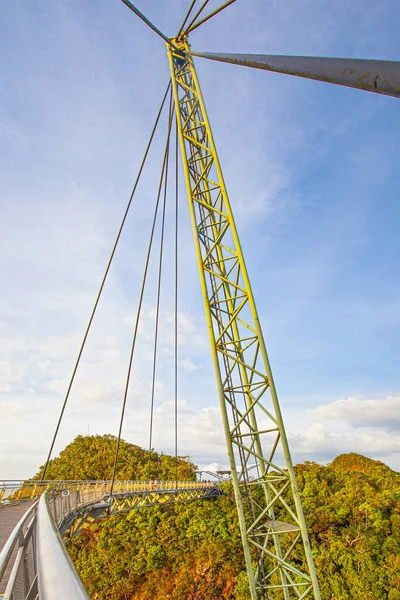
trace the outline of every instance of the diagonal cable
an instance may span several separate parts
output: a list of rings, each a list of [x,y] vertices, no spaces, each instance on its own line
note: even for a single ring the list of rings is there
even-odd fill
[[[197,0],[192,0],[191,4],[190,4],[189,8],[177,34],[176,39],[179,40],[179,38],[183,30],[194,6]]]
[[[171,46],[181,55],[181,52],[172,42],[168,37],[164,34],[140,11],[134,6],[130,0],[122,0],[123,3],[151,29],[161,37],[167,44]]]
[[[198,27],[206,22],[210,19],[218,14],[223,10],[235,2],[237,0],[229,0],[226,2],[218,8],[213,11],[205,17],[201,19],[186,29],[185,34],[188,34],[195,30]]]
[[[189,29],[193,26],[197,19],[203,11],[207,5],[209,1],[210,0],[204,0],[203,4],[201,5],[199,9],[194,16],[187,27],[184,32],[184,35],[186,35]]]
[[[77,358],[66,394],[59,417],[47,458],[41,480],[44,480],[61,423],[80,361],[97,308],[113,259],[131,206],[151,145],[159,122],[159,120],[172,82],[169,82],[156,118],[139,170],[136,180],[134,185],[112,250],[94,305]]]
[[[174,422],[175,444],[175,474],[176,486],[177,488],[178,472],[178,257],[178,252],[179,248],[178,243],[178,234],[179,228],[178,211],[179,205],[178,201],[179,197],[178,180],[179,173],[178,144],[178,126],[176,122],[175,151],[175,250],[175,273],[174,306]]]
[[[130,381],[133,359],[141,313],[149,263],[152,247],[160,199],[163,181],[168,155],[169,142],[171,127],[171,120],[169,120],[167,138],[164,154],[163,161],[159,183],[156,203],[152,226],[147,253],[138,306],[132,342],[124,393],[120,419],[118,435],[112,474],[110,492],[110,498],[112,495],[115,479],[117,463],[123,424]]]
[[[152,446],[154,414],[154,406],[156,375],[158,342],[159,320],[162,276],[163,257],[164,243],[165,221],[168,179],[169,157],[169,137],[168,135],[167,145],[167,149],[164,179],[164,189],[162,214],[161,233],[159,259],[158,274],[156,308],[153,356],[152,381],[151,394],[150,421],[149,430],[149,445],[148,468],[150,465],[150,459]],[[172,94],[170,95],[169,116],[169,129],[171,128],[173,115]]]

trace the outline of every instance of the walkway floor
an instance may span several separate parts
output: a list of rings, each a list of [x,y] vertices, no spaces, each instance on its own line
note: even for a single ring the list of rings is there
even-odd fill
[[[31,505],[31,502],[24,502],[14,506],[2,506],[0,509],[0,550],[2,549],[15,526]],[[0,594],[4,593],[7,580],[13,564],[13,557],[11,557],[9,564],[2,582],[0,582]],[[17,549],[13,550],[16,555]]]

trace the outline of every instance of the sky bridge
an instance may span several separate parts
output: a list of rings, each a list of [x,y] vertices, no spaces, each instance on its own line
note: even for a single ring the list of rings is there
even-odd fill
[[[122,0],[128,17],[134,14],[163,44],[163,60],[169,63],[169,80],[166,86],[110,256],[74,363],[44,464],[37,480],[6,481],[0,490],[0,579],[5,600],[88,600],[88,595],[68,556],[65,545],[96,521],[125,512],[181,502],[216,500],[223,492],[223,484],[229,480],[236,507],[250,600],[321,600],[319,584],[284,421],[256,303],[196,67],[197,61],[208,61],[298,77],[396,98],[400,97],[400,62],[384,60],[209,52],[193,50],[189,41],[193,32],[226,11],[236,0],[212,7],[207,0],[188,0],[186,14],[171,38],[129,0]],[[151,215],[148,235],[139,241],[146,254],[138,288],[138,300],[132,319],[130,344],[118,415],[118,432],[112,439],[113,451],[105,480],[85,481],[53,480],[50,475],[65,414],[70,407],[70,397],[103,292],[130,212],[137,213],[136,197],[155,137],[164,126],[161,167],[158,179],[151,175],[156,190],[145,195]],[[217,471],[214,482],[212,471],[204,471],[197,481],[187,481],[177,475],[183,459],[179,454],[180,417],[179,408],[179,289],[188,283],[179,242],[180,210],[180,166],[188,201],[188,228],[192,230],[201,294],[213,365],[228,466]],[[149,421],[146,470],[156,472],[162,461],[154,461],[157,375],[160,365],[160,328],[164,317],[162,302],[167,288],[173,306],[169,316],[168,372],[172,375],[168,415],[161,413],[171,426],[173,453],[168,469],[176,476],[170,482],[154,476],[145,481],[122,481],[118,476],[124,442],[122,438],[130,391],[141,378],[133,376],[133,364],[142,351],[138,341],[143,324],[144,302],[151,268],[154,274],[152,322],[148,403]],[[165,277],[166,262],[171,271]]]
[[[218,484],[206,481],[174,481],[168,482],[114,481],[114,495],[110,496],[111,482],[103,481],[77,482],[61,481],[32,482],[7,482],[8,486],[3,487],[3,497],[0,501],[0,591],[7,600],[34,600],[39,593],[39,598],[89,598],[63,546],[96,520],[137,509],[143,509],[153,506],[163,506],[174,503],[217,498],[221,493]]]

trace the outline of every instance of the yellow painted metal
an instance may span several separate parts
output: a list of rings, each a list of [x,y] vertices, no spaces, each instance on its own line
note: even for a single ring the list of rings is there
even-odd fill
[[[177,53],[167,45],[182,157],[201,284],[216,376],[228,453],[252,600],[263,598],[286,600],[308,598],[321,599],[300,498],[280,408],[260,324],[240,243],[195,68],[186,39],[172,40],[182,53]],[[284,458],[286,469],[277,465]]]
[[[71,493],[75,492],[79,492],[84,502],[89,502],[94,497],[110,494],[111,481],[95,480],[85,480],[81,481],[63,480],[51,480],[43,482],[38,480],[12,481],[10,480],[0,488],[0,500],[5,497],[12,502],[16,501],[36,499],[40,497],[46,490],[67,490]],[[195,490],[213,486],[215,484],[205,482],[189,481],[118,481],[114,481],[113,495],[117,495],[123,493],[147,492],[171,490]]]
[[[10,481],[0,489],[0,501],[4,498],[11,502],[19,502],[23,500],[34,500],[39,498],[47,490],[60,491],[67,490],[71,493],[79,493],[82,505],[88,503],[97,498],[105,496],[110,493],[111,481],[74,481],[62,480],[41,482],[33,479],[24,481]],[[156,492],[165,492],[165,490],[196,490],[203,489],[207,487],[213,487],[213,483],[193,481],[161,481],[157,482],[151,481],[114,481],[113,496],[117,496],[120,494],[128,494]]]
[[[47,498],[50,512],[64,542],[68,541],[80,533],[93,522],[102,518],[136,509],[209,498],[215,498],[221,494],[218,486],[215,482],[181,481],[114,481],[112,497],[110,495],[111,481],[50,481],[42,482],[34,480],[8,482],[2,488],[1,493],[6,495],[8,501],[17,503],[38,498],[47,491]]]
[[[90,489],[86,488],[77,492],[70,489],[70,496],[65,498],[60,494],[54,499],[53,514],[55,521],[59,527],[63,540],[67,541],[80,534],[82,530],[96,520],[124,512],[154,506],[161,506],[178,502],[185,502],[207,498],[213,498],[219,496],[221,492],[215,483],[205,482],[175,482],[168,482],[137,484],[131,485],[126,482],[118,482],[113,489],[113,496],[109,497],[106,491],[107,486]]]

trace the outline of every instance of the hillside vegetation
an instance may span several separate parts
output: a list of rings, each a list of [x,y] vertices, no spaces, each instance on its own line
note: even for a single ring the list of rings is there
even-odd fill
[[[54,459],[50,461],[46,474],[46,479],[53,480],[106,480],[111,479],[117,439],[114,435],[103,435],[85,436],[79,435]],[[195,474],[196,466],[185,457],[178,457],[178,459],[169,455],[146,451],[136,445],[121,440],[119,450],[116,472],[116,479],[125,480],[147,480],[151,479],[168,480],[195,480]],[[41,478],[44,467],[42,466],[34,479]]]
[[[90,527],[69,545],[70,554],[93,600],[249,600],[235,505],[228,485],[225,496],[213,501],[200,501],[134,511],[99,522]],[[320,584],[323,600],[400,600],[400,475],[381,463],[356,454],[339,455],[328,467],[309,462],[295,466]],[[87,448],[89,463],[98,469],[94,449],[110,443],[111,437],[106,436],[93,442],[92,438],[78,438],[52,463],[60,465],[57,477],[68,472],[70,478],[82,477],[80,463],[85,462]],[[136,446],[126,445],[134,450],[131,455],[135,465],[141,465],[140,474],[145,478],[145,452]],[[120,466],[129,474],[129,453]],[[68,461],[70,456],[74,458],[74,466],[69,471],[62,461]],[[84,470],[87,478],[97,477],[98,470]],[[184,465],[194,473],[194,465],[184,460],[182,468],[186,476]],[[70,447],[79,443],[80,454]],[[98,459],[109,452],[103,448]],[[164,456],[166,465],[173,458]],[[157,472],[154,477],[162,479]],[[131,478],[139,478],[136,473]]]

